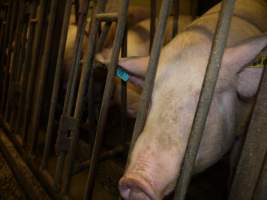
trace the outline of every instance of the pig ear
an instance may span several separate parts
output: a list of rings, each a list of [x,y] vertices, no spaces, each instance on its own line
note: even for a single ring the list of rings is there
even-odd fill
[[[253,62],[260,53],[267,45],[267,34],[252,38],[243,42],[238,45],[226,49],[223,57],[222,64],[222,68],[220,73],[223,80],[227,80],[229,77],[238,76],[237,83],[237,91],[240,97],[247,98],[253,97],[256,94],[261,77],[262,69],[248,67],[249,64]],[[224,84],[227,82],[223,83]]]
[[[129,80],[134,84],[139,86],[143,86],[143,84],[144,80],[148,65],[149,57],[134,57],[130,58],[124,58],[120,59],[119,64],[120,67],[129,73]]]
[[[267,46],[267,34],[265,34],[260,36],[252,38],[243,42],[240,44],[233,47],[227,48],[225,51],[222,62],[222,68],[223,74],[227,75],[227,73],[231,73],[232,74],[237,73],[242,70],[243,67],[247,65],[254,60],[257,55]]]

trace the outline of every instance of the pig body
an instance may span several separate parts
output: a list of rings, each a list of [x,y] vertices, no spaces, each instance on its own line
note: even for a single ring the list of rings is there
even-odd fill
[[[172,191],[179,174],[187,143],[202,85],[210,52],[213,36],[218,18],[219,6],[217,5],[200,18],[195,21],[167,45],[163,49],[161,54],[150,107],[145,126],[134,147],[129,160],[129,164],[119,184],[120,193],[124,199],[135,200],[156,200],[161,199]],[[267,36],[261,34],[267,30],[267,25],[264,20],[267,16],[267,5],[265,1],[237,0],[227,45],[222,61],[222,65],[202,139],[194,167],[194,173],[202,171],[220,159],[230,149],[235,137],[234,130],[238,116],[238,108],[242,98],[249,98],[255,96],[263,69],[249,69],[245,67],[254,59],[267,44]],[[133,69],[139,58],[134,58],[121,61],[120,65],[132,74],[145,70],[147,61],[138,67]]]

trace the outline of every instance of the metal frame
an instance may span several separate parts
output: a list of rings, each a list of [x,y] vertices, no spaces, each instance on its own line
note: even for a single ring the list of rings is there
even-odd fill
[[[56,144],[57,154],[57,163],[54,179],[48,171],[48,163],[57,119],[56,112],[61,78],[60,74],[62,66],[71,11],[72,0],[64,0],[64,7],[60,8],[59,1],[49,0],[40,0],[39,5],[37,0],[7,0],[0,6],[0,50],[1,78],[1,110],[2,122],[10,138],[31,168],[45,185],[53,198],[60,199],[69,198],[70,184],[74,175],[89,168],[88,178],[85,188],[84,199],[92,199],[97,165],[99,161],[123,151],[127,148],[129,144],[122,144],[99,156],[113,87],[113,79],[117,66],[120,49],[122,58],[127,56],[127,19],[129,0],[123,0],[120,9],[120,13],[104,13],[106,0],[100,0],[96,1],[84,0],[77,11],[78,29],[74,49],[74,56],[70,72],[64,104],[63,112],[60,118]],[[207,117],[218,75],[234,7],[235,0],[224,0],[214,38],[208,65],[197,109],[193,123],[180,177],[178,180],[174,199],[184,200],[190,180],[193,166],[200,142]],[[253,197],[258,200],[264,199],[267,192],[261,188],[266,188],[266,154],[267,150],[265,130],[256,127],[265,127],[264,119],[266,115],[263,111],[265,107],[266,74],[265,70],[260,90],[248,134],[234,180],[229,199],[249,200]],[[75,156],[79,140],[79,135],[84,98],[89,87],[90,96],[93,83],[94,56],[102,47],[107,34],[113,22],[117,23],[116,35],[113,45],[113,50],[104,92],[91,159],[74,166]],[[152,92],[160,53],[164,40],[165,30],[172,3],[174,8],[173,38],[178,31],[177,22],[179,18],[179,0],[166,0],[162,2],[157,26],[157,1],[151,1],[151,42],[151,51],[148,69],[143,92],[129,150],[129,156],[137,138],[143,129]],[[52,94],[44,149],[42,153],[41,161],[36,158],[39,138],[40,117],[42,110],[42,101],[44,97],[45,83],[51,57],[57,58],[54,76]],[[91,2],[96,3],[94,11],[92,15],[91,30],[89,34],[88,47],[83,64],[81,76],[79,81],[79,75],[84,36],[89,7]],[[125,135],[127,104],[127,83],[121,80],[121,127],[122,135]],[[56,31],[60,32],[60,40],[57,48],[52,56],[53,35]],[[62,21],[57,28],[55,24],[59,9],[62,13]],[[192,5],[192,13],[196,18],[196,0]],[[104,27],[99,35],[100,23],[105,22]],[[74,92],[80,82],[77,97]],[[15,47],[12,53],[12,44],[15,40]],[[251,152],[256,156],[250,157]],[[13,53],[16,59],[12,58]],[[32,121],[29,126],[30,118]],[[91,116],[89,112],[89,121]]]

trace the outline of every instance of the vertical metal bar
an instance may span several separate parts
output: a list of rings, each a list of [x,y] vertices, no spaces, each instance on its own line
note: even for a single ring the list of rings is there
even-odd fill
[[[21,91],[23,91],[19,97],[18,100],[18,114],[15,125],[15,129],[16,129],[18,133],[21,133],[20,127],[23,113],[24,113],[25,96],[25,92],[27,85],[27,81],[29,77],[29,73],[30,67],[29,69],[30,63],[30,59],[32,54],[32,50],[34,38],[35,28],[37,20],[36,21],[37,9],[38,5],[37,1],[33,1],[31,7],[32,5],[31,17],[30,15],[29,26],[29,31],[28,40],[26,46],[25,55],[25,59],[23,63],[21,75],[21,77],[19,81],[21,86]]]
[[[109,70],[108,75],[106,81],[104,94],[101,107],[99,119],[97,127],[95,140],[93,148],[91,160],[88,177],[85,190],[86,191],[84,197],[85,200],[90,199],[92,198],[95,174],[97,158],[101,146],[103,135],[104,126],[106,121],[107,113],[109,105],[110,98],[112,94],[113,83],[112,79],[115,73],[118,61],[120,47],[122,46],[123,38],[123,36],[125,32],[127,19],[128,11],[129,0],[123,0],[121,5],[120,10],[117,29],[116,30],[115,40],[114,41],[112,54],[111,61],[109,65]]]
[[[75,6],[75,21],[78,25],[79,17],[80,4],[80,0],[76,0],[74,1],[75,5],[74,8]]]
[[[127,82],[122,80],[121,81],[121,106],[120,111],[121,117],[120,121],[121,125],[121,134],[123,138],[123,139],[125,143],[126,137],[126,131],[127,123],[126,119],[127,115]],[[123,57],[127,57],[127,26],[126,26],[124,34],[123,43],[121,52],[121,56]]]
[[[44,52],[42,56],[40,69],[38,77],[38,81],[36,87],[36,98],[34,102],[33,112],[32,115],[31,126],[29,131],[32,138],[30,146],[31,153],[33,153],[36,147],[38,135],[39,134],[38,130],[40,122],[39,121],[41,109],[41,105],[42,101],[44,88],[45,84],[46,74],[48,66],[50,51],[52,47],[53,41],[52,43],[53,34],[57,13],[57,4],[58,0],[53,0],[52,2],[51,0],[50,11],[48,21],[48,27],[45,42]]]
[[[13,98],[17,101],[14,101],[13,109],[11,114],[11,118],[10,125],[15,132],[17,131],[15,124],[16,124],[16,121],[15,121],[18,115],[18,103],[17,98],[18,100],[20,95],[21,97],[22,89],[21,91],[20,79],[22,74],[23,66],[25,55],[25,48],[27,37],[27,24],[29,17],[29,12],[28,14],[29,6],[29,2],[26,2],[24,14],[23,12],[23,16],[24,15],[21,23],[23,23],[21,29],[21,35],[19,41],[19,49],[18,56],[16,59],[15,66],[17,69],[17,71],[15,75],[15,79],[14,81],[16,89],[15,87],[14,90],[14,96]]]
[[[146,114],[147,108],[148,108],[154,85],[155,76],[157,71],[157,67],[159,59],[160,51],[163,45],[164,39],[165,30],[167,25],[167,19],[169,15],[170,11],[170,8],[172,4],[172,0],[166,0],[162,2],[162,4],[160,14],[159,23],[156,30],[156,34],[154,38],[152,49],[149,61],[147,74],[145,80],[144,88],[141,97],[139,105],[138,112],[136,120],[133,134],[130,147],[129,154],[130,154],[137,139],[139,135],[143,129],[145,123],[147,112]]]
[[[1,63],[0,63],[3,68],[3,72],[4,78],[2,88],[1,103],[0,107],[3,114],[5,109],[5,108],[7,88],[8,82],[8,78],[9,76],[7,64],[6,62],[8,59],[6,54],[11,36],[12,34],[12,30],[14,26],[15,21],[15,17],[17,5],[15,1],[11,1],[8,13],[7,25],[6,27],[4,40],[2,50],[3,48],[3,54],[1,58]]]
[[[45,26],[46,12],[48,5],[48,0],[41,0],[40,3],[38,14],[38,22],[34,39],[32,59],[29,68],[29,78],[27,81],[27,85],[25,101],[25,106],[23,115],[22,119],[23,119],[22,123],[23,143],[25,144],[27,140],[28,136],[27,129],[27,125],[29,121],[29,114],[32,105],[31,103],[34,86],[34,82],[37,69],[37,64],[39,59],[40,59],[42,39],[44,28]]]
[[[174,0],[173,13],[174,17],[173,18],[173,28],[172,37],[175,37],[179,31],[178,29],[179,27],[179,23],[178,25],[179,19],[179,10],[180,6],[179,5],[180,1],[178,0]]]
[[[252,199],[257,200],[266,200],[267,194],[267,189],[266,191],[267,185],[267,155],[265,152],[265,162],[263,163],[263,167],[261,173],[261,177],[260,175],[259,180],[256,188],[254,194],[254,198]]]
[[[19,2],[19,6],[18,17],[16,26],[15,37],[15,41],[14,41],[13,40],[11,46],[15,42],[15,49],[13,58],[13,62],[11,63],[9,71],[10,75],[9,83],[8,87],[7,96],[7,100],[4,118],[8,123],[11,111],[11,107],[14,106],[14,97],[15,83],[15,79],[17,71],[17,59],[19,55],[20,45],[20,37],[22,29],[23,19],[23,15],[25,7],[25,2],[24,0]]]
[[[185,154],[180,177],[179,177],[175,192],[174,200],[183,200],[185,197],[187,188],[189,184],[196,157],[202,136],[211,103],[219,72],[222,58],[226,44],[227,39],[230,27],[231,19],[233,12],[234,8],[235,0],[224,0],[222,4],[221,10],[212,47],[204,80],[196,112],[194,118],[190,135],[187,147]]]
[[[52,103],[50,107],[49,120],[48,125],[46,142],[45,147],[42,164],[42,167],[46,167],[48,159],[48,154],[51,144],[53,123],[54,123],[56,103],[58,98],[58,93],[60,81],[60,68],[62,64],[64,53],[67,34],[68,21],[66,19],[70,17],[70,8],[68,8],[68,9],[65,13],[65,15],[69,15],[64,17],[64,28],[62,29],[61,38],[61,46],[56,68],[56,75],[54,81],[54,85],[52,97]],[[78,26],[74,50],[75,55],[72,63],[72,67],[69,73],[69,77],[66,95],[64,104],[66,108],[66,100],[69,96],[71,91],[70,92],[70,88],[72,85],[72,78],[78,76],[79,68],[79,63],[82,50],[82,44],[84,33],[86,22],[86,18],[88,10],[88,5],[85,4],[82,10],[79,15]],[[58,177],[59,172],[56,172],[57,176],[55,177]],[[62,178],[57,178],[58,182]],[[89,4],[88,0],[86,3]],[[63,166],[63,161],[62,164],[59,164]],[[59,157],[62,158],[62,156]],[[55,184],[58,185],[58,183]]]
[[[157,5],[158,1],[156,0],[150,0],[150,13],[151,11],[150,16],[151,20],[150,21],[150,52],[153,44],[154,35],[156,30],[157,12]]]
[[[267,113],[267,73],[266,66],[265,64],[262,80],[260,85],[258,94],[252,117],[249,125],[248,130],[241,154],[234,177],[231,189],[228,200],[249,200],[254,199],[252,194],[255,194],[255,200],[258,198],[261,199],[261,196],[261,195],[266,194],[266,179],[264,180],[263,177],[259,179],[262,168],[264,170],[262,172],[265,177],[266,178],[266,166],[263,168],[265,158],[265,162],[266,164],[267,146],[267,131],[267,125],[266,121]],[[261,190],[262,186],[265,186],[263,193],[256,194]],[[255,190],[258,181],[260,181],[257,189]],[[266,195],[262,197],[262,199],[266,199]]]
[[[106,3],[106,0],[98,0],[97,3],[95,13],[92,24],[92,29],[89,36],[89,48],[87,54],[86,61],[82,71],[80,85],[79,84],[78,96],[76,102],[75,108],[74,117],[76,120],[80,120],[83,106],[83,101],[85,94],[87,85],[88,77],[92,77],[93,68],[93,64],[94,54],[96,46],[96,38],[98,30],[98,28],[100,24],[98,20],[96,20],[96,14],[104,11]],[[70,183],[73,166],[73,162],[78,143],[79,134],[78,129],[76,132],[72,132],[71,135],[72,138],[66,166],[66,174],[63,185],[63,194],[67,193]]]

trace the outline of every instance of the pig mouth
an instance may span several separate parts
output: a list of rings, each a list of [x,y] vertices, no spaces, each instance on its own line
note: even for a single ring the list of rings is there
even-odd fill
[[[142,178],[135,175],[128,175],[123,177],[122,177],[119,183],[119,188],[121,196],[126,200],[161,200],[153,189],[150,183],[149,183],[145,180]]]

